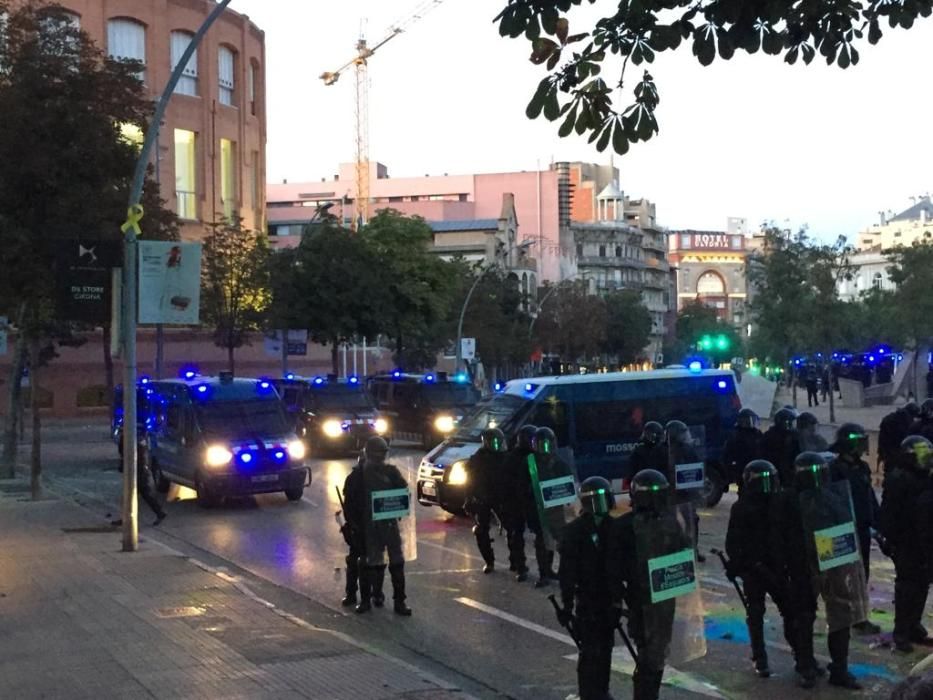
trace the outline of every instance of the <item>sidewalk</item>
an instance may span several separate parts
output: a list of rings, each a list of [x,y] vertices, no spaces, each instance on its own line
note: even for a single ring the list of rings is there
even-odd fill
[[[121,553],[119,530],[99,526],[99,519],[68,500],[55,498],[29,503],[27,481],[0,481],[0,698],[98,699],[103,698],[208,698],[351,700],[468,700],[468,695],[443,688],[441,682],[421,674],[408,665],[368,651],[347,636],[315,626],[259,598],[235,578],[197,562],[158,543],[142,538],[139,553]]]
[[[904,405],[904,401],[901,397],[892,405],[875,406],[860,408],[847,407],[841,404],[837,394],[835,402],[835,421],[833,425],[837,426],[847,422],[854,422],[860,424],[868,431],[877,431],[883,418],[891,412]],[[797,410],[801,412],[808,411],[814,414],[821,424],[830,424],[829,417],[829,403],[821,401],[818,407],[808,407],[806,390],[798,389],[797,396]],[[793,405],[791,390],[783,385],[778,391],[776,399],[780,405]]]

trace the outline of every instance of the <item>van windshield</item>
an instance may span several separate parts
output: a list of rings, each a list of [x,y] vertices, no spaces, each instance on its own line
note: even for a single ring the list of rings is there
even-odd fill
[[[440,382],[435,384],[422,384],[423,395],[430,407],[443,408],[461,406],[473,406],[479,399],[481,394],[471,385],[452,382]]]
[[[245,400],[241,401],[215,401],[199,404],[196,408],[200,425],[205,432],[216,435],[256,436],[281,437],[289,432],[280,402],[276,400]]]
[[[311,410],[325,411],[330,410],[342,410],[360,413],[374,411],[374,405],[363,387],[356,386],[331,386],[312,389],[306,397],[306,407]]]
[[[462,420],[455,435],[455,438],[474,441],[479,440],[482,431],[488,428],[497,427],[508,435],[512,430],[519,415],[529,402],[516,396],[508,395],[498,395],[489,400],[479,404],[473,412]]]

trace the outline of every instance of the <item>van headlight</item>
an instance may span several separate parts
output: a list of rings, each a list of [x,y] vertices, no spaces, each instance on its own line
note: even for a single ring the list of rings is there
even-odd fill
[[[451,466],[448,475],[447,483],[451,485],[458,486],[466,484],[468,477],[464,461],[456,461]]]
[[[436,418],[434,422],[434,426],[437,431],[441,433],[449,433],[453,431],[455,426],[455,422],[453,417],[449,415],[441,415]]]
[[[287,443],[286,449],[290,458],[291,459],[297,461],[303,460],[306,455],[306,448],[304,443],[300,440],[293,440]]]
[[[229,464],[233,458],[233,453],[226,446],[220,445],[212,445],[207,448],[205,455],[205,462],[208,467],[218,468]]]
[[[388,422],[383,418],[377,418],[373,424],[374,429],[379,435],[383,435],[387,433],[389,429]]]
[[[342,435],[343,431],[341,422],[337,420],[332,419],[324,422],[322,426],[322,430],[325,435],[330,438],[337,438]]]

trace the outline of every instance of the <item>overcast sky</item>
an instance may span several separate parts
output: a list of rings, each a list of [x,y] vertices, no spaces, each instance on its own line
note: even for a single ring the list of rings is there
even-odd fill
[[[808,224],[819,237],[850,236],[877,220],[879,210],[901,211],[911,205],[909,197],[933,190],[930,69],[933,64],[933,20],[920,20],[911,31],[888,31],[878,47],[863,47],[861,64],[845,71],[819,64],[786,66],[779,57],[744,56],[703,69],[684,44],[676,55],[663,55],[651,68],[660,92],[660,134],[614,161],[621,171],[621,186],[628,195],[655,201],[660,224],[673,228],[724,229],[727,216],[745,216],[753,226],[765,220]],[[506,0],[445,0],[437,9],[378,51],[370,61],[370,154],[396,176],[530,170],[557,160],[609,161],[581,137],[557,138],[557,123],[527,120],[523,111],[544,69],[528,63],[529,42],[500,38],[492,20]],[[317,77],[324,70],[334,70],[352,57],[362,22],[371,44],[383,37],[388,27],[420,3],[416,0],[233,0],[231,7],[250,16],[266,33],[268,100],[268,174],[271,182],[312,180],[334,175],[338,163],[354,160],[353,72],[347,72],[334,87],[325,87]],[[571,31],[582,31],[595,11],[587,6],[571,16]],[[608,11],[616,4],[611,0],[597,0],[596,10]],[[635,70],[628,81],[633,84],[641,75]]]

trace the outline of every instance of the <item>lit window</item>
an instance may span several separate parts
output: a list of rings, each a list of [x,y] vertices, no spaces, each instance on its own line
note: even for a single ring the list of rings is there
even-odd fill
[[[115,60],[127,60],[136,61],[146,64],[146,28],[141,24],[132,20],[119,18],[108,20],[108,55]],[[141,81],[145,79],[145,72],[141,70],[138,75]]]
[[[236,143],[227,139],[220,139],[221,173],[221,199],[223,215],[229,222],[234,222],[238,213],[237,194],[237,170]]]
[[[177,213],[180,218],[188,220],[197,220],[196,167],[196,136],[194,132],[181,129],[174,129],[175,151],[175,169]]]
[[[218,52],[218,62],[219,100],[222,105],[234,106],[235,75],[235,55],[233,51],[227,47],[221,46]]]
[[[198,71],[197,50],[196,48],[184,69],[181,77],[175,88],[174,93],[193,96],[198,96]],[[173,31],[170,36],[172,70],[177,66],[192,40],[193,34],[181,31]]]

